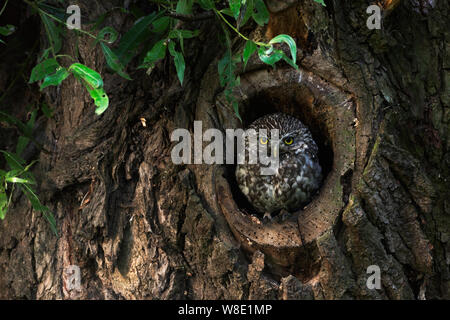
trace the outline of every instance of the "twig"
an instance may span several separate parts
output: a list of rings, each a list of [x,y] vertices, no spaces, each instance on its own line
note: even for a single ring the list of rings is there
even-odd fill
[[[198,21],[211,19],[214,17],[214,13],[211,11],[207,11],[196,15],[188,15],[171,12],[166,13],[167,16],[180,20],[188,22],[193,21]]]

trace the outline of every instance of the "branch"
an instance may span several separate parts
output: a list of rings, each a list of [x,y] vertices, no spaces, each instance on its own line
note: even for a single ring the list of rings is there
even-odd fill
[[[214,13],[211,11],[207,11],[196,15],[188,15],[171,12],[166,13],[167,16],[183,21],[188,21],[186,22],[193,21],[197,21],[206,20],[210,19],[214,17]]]

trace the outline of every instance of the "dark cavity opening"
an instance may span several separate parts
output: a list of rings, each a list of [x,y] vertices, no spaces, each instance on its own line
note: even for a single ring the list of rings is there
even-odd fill
[[[248,127],[251,123],[262,116],[278,112],[282,112],[288,114],[297,118],[305,124],[310,130],[319,148],[319,162],[322,168],[323,175],[322,186],[324,181],[333,168],[333,151],[331,137],[328,129],[328,125],[333,122],[328,117],[327,109],[331,107],[326,105],[321,101],[317,100],[307,87],[300,87],[298,85],[271,88],[260,92],[240,105],[240,111],[243,122],[244,129]],[[241,210],[248,213],[254,213],[258,212],[249,202],[239,189],[235,176],[236,165],[227,165],[227,176],[234,199]]]

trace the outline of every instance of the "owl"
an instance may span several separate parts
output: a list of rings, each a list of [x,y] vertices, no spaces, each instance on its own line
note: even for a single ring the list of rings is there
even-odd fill
[[[279,164],[272,174],[261,174],[262,165],[258,160],[256,164],[251,163],[247,155],[244,162],[237,165],[235,173],[239,188],[253,206],[262,213],[269,216],[281,209],[291,212],[296,210],[307,204],[319,188],[322,178],[322,170],[318,160],[318,148],[309,130],[300,120],[283,113],[277,113],[261,117],[252,123],[245,132],[245,142],[246,154],[254,154],[257,146],[265,145],[268,150],[275,150],[273,156],[278,152]],[[250,144],[248,132],[252,129],[257,132],[256,143]],[[278,129],[278,141],[271,141],[271,129]],[[266,134],[262,133],[260,129],[266,129]],[[273,149],[271,143],[275,144]]]

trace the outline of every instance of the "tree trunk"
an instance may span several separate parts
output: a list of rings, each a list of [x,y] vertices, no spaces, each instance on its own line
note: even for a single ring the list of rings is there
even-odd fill
[[[246,27],[251,39],[267,41],[279,34],[289,34],[297,41],[299,71],[280,63],[275,70],[252,58],[246,69],[240,68],[241,86],[237,92],[243,124],[238,121],[223,96],[217,74],[217,63],[224,50],[217,36],[222,30],[215,20],[183,22],[185,29],[200,28],[200,37],[185,41],[186,79],[181,87],[170,59],[157,64],[150,76],[141,71],[131,72],[132,82],[108,72],[99,46],[92,48],[92,39],[68,33],[63,50],[102,74],[110,100],[109,109],[101,116],[96,116],[90,97],[75,79],[67,80],[57,89],[45,89],[42,99],[56,110],[51,120],[40,120],[36,133],[50,154],[39,152],[39,165],[33,170],[40,183],[40,196],[56,217],[59,234],[55,236],[39,212],[33,211],[24,195],[16,194],[13,206],[0,226],[0,298],[59,299],[450,299],[450,189],[449,18],[449,1],[413,0],[380,1],[383,16],[381,30],[369,30],[366,25],[368,0],[326,1],[326,8],[310,0],[302,0],[280,5],[278,1],[267,1],[271,16],[267,27]],[[297,116],[309,126],[319,145],[321,162],[327,175],[319,193],[305,209],[297,213],[298,220],[266,225],[253,220],[232,178],[232,165],[174,165],[171,159],[171,132],[178,127],[193,130],[193,120],[202,120],[203,130],[213,127],[223,129],[245,126],[262,114],[281,111]],[[102,3],[80,0],[81,12],[91,20],[121,3],[116,1]],[[129,17],[117,10],[105,22],[123,34],[133,23]],[[73,291],[65,286],[65,271],[72,264],[81,269],[81,288]],[[372,264],[380,267],[381,285],[380,289],[369,289],[367,282]],[[27,95],[36,94],[36,88],[23,87],[24,95],[9,102],[23,110]],[[244,44],[235,38],[234,49],[241,53]],[[7,75],[8,67],[5,59],[0,74]],[[45,37],[41,31],[41,48],[45,48]],[[29,29],[36,28],[39,20],[33,20]],[[2,129],[2,137],[11,134]]]

